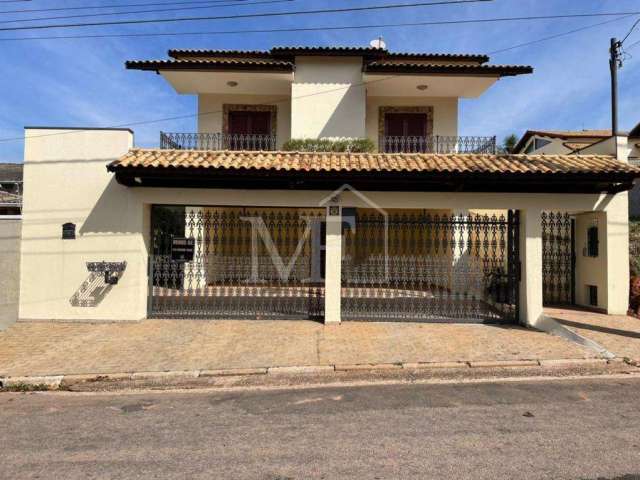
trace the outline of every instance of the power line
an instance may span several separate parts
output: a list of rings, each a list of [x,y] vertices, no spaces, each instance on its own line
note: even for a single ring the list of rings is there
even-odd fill
[[[16,19],[0,21],[0,24],[5,24],[42,21],[47,20],[55,20],[75,18],[97,17],[123,15],[169,12],[191,10],[230,7],[240,7],[252,5],[282,3],[296,1],[294,0],[263,0],[259,1],[247,1],[221,4],[216,2],[212,4],[187,7],[156,9],[119,12],[112,12],[88,14],[84,14],[61,16],[30,18],[26,19]]]
[[[520,44],[493,52],[497,53],[564,35],[577,32],[586,29],[618,21],[629,16],[640,15],[640,11],[636,12],[596,14],[557,15],[520,17],[505,17],[481,19],[395,23],[389,23],[358,25],[307,27],[300,27],[276,29],[251,29],[190,32],[127,33],[75,35],[63,35],[28,37],[18,37],[0,38],[0,41],[48,40],[71,39],[109,38],[132,37],[192,36],[205,35],[222,35],[268,33],[287,33],[317,31],[350,30],[377,28],[393,28],[427,26],[434,26],[485,23],[492,23],[516,21],[529,21],[563,19],[576,17],[604,15],[608,16],[619,15],[619,18],[591,25],[560,34]]]
[[[634,30],[640,23],[640,19],[638,19],[632,26],[626,35],[620,42],[621,46],[625,42]]]
[[[504,52],[523,47],[543,42],[549,40],[565,36],[582,31],[600,26],[611,23],[617,22],[625,19],[636,15],[632,14],[628,14],[617,18],[594,24],[589,25],[564,32],[544,37],[531,41],[522,43],[505,48],[493,51],[487,53],[487,55],[493,55]]]
[[[196,118],[203,116],[222,113],[222,109],[213,111],[196,113],[143,121],[125,123],[103,128],[122,128],[153,124],[176,120],[181,120],[189,118]],[[599,23],[568,31],[563,33],[516,45],[493,52],[491,53],[501,52],[537,43],[562,36],[567,35],[590,28],[594,28],[609,23],[616,22],[635,14],[637,13],[629,13],[619,18]],[[364,86],[393,79],[399,76],[395,75],[367,82],[363,82],[347,87],[340,87],[334,90],[325,91],[302,95],[295,97],[287,97],[280,100],[276,100],[268,103],[275,104],[292,101],[290,100],[329,93],[334,91],[355,86]],[[89,128],[86,130],[74,130],[65,132],[36,135],[33,135],[28,138],[34,138],[70,134],[90,130]],[[16,137],[0,138],[0,143],[25,140],[24,136],[20,137]],[[640,44],[639,40],[626,48],[632,48]]]
[[[193,0],[195,1],[177,2],[171,1],[167,2],[163,2],[128,4],[116,4],[98,5],[69,7],[62,7],[39,9],[33,9],[11,10],[0,11],[0,14],[29,13],[39,12],[58,11],[100,9],[123,8],[147,6],[181,5],[199,4],[206,3],[226,3],[230,1],[234,1],[240,3],[246,0]]]
[[[12,31],[59,28],[73,28],[99,26],[164,23],[171,23],[191,21],[200,21],[223,20],[287,16],[310,15],[332,13],[341,13],[363,11],[385,10],[445,5],[465,4],[487,2],[491,2],[494,0],[439,0],[427,2],[418,2],[406,4],[392,4],[371,6],[325,9],[279,12],[268,12],[256,14],[230,15],[221,16],[189,17],[139,20],[124,20],[104,22],[81,23],[69,24],[56,24],[18,27],[10,27],[0,28],[0,31]]]

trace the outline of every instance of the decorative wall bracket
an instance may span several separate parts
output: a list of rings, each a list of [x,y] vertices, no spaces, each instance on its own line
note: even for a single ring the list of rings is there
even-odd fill
[[[104,282],[108,285],[116,285],[122,272],[126,269],[126,262],[111,262],[102,261],[98,262],[87,262],[87,270],[91,273],[104,273]]]

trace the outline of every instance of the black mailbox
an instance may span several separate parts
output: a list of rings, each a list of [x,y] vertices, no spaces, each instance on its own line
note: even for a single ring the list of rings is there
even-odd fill
[[[69,222],[62,225],[62,239],[75,239],[76,237],[75,228],[76,230],[76,225],[72,223]]]
[[[175,237],[172,239],[171,250],[171,257],[172,261],[189,262],[193,260],[195,251],[195,238],[185,238]]]

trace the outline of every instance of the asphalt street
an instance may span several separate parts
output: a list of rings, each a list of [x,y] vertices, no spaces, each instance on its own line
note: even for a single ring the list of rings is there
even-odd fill
[[[375,479],[435,478],[474,479],[640,479],[640,377],[619,379],[536,381],[472,384],[395,385],[283,390],[266,390],[82,394],[60,393],[0,394],[0,479],[147,479],[164,478],[189,479],[329,479],[352,478]]]

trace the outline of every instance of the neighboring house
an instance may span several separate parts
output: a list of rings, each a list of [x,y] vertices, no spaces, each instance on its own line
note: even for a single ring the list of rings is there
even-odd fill
[[[127,69],[157,72],[179,93],[198,96],[195,133],[160,133],[160,147],[136,148],[130,129],[25,128],[25,194],[20,318],[24,319],[133,320],[144,318],[191,318],[316,319],[331,323],[346,320],[389,320],[433,322],[497,322],[536,325],[544,304],[580,304],[619,314],[627,312],[629,286],[627,194],[640,170],[628,164],[618,149],[595,155],[498,155],[492,131],[482,138],[458,135],[459,99],[478,97],[503,78],[532,73],[531,66],[491,65],[485,55],[394,53],[378,48],[328,47],[279,47],[266,51],[170,50],[170,60],[127,61]]]
[[[17,320],[18,314],[19,284],[19,264],[22,194],[23,164],[0,163],[0,295],[0,331]]]
[[[535,154],[587,154],[599,152],[603,143],[608,142],[612,137],[611,130],[603,130],[554,131],[536,130],[529,130],[523,135],[514,148],[514,153]],[[632,165],[640,165],[640,122],[630,132],[620,132],[620,136],[625,138],[628,151],[627,158]],[[633,218],[640,218],[640,185],[636,185],[629,193],[629,215]],[[610,148],[605,145],[605,149]]]
[[[607,130],[579,130],[575,131],[545,130],[527,130],[513,149],[513,153],[520,154],[564,154],[579,153],[586,148],[591,147],[612,137],[611,129]],[[628,137],[629,161],[640,160],[640,123],[629,132],[620,132],[620,136]]]

